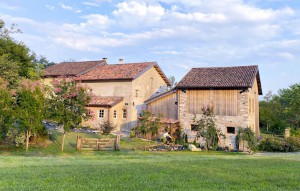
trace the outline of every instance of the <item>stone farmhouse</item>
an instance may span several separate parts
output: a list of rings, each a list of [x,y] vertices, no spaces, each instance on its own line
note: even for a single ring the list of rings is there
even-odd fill
[[[145,101],[148,110],[157,115],[160,113],[165,117],[179,122],[184,133],[188,134],[191,140],[195,139],[196,133],[194,130],[195,121],[202,117],[202,107],[213,107],[216,119],[216,125],[222,132],[226,138],[222,140],[222,145],[235,148],[235,139],[238,127],[244,128],[249,127],[254,131],[257,137],[259,134],[259,109],[258,96],[262,95],[262,91],[258,66],[238,66],[236,67],[225,67],[203,68],[194,68],[189,71],[177,85],[173,90],[163,93]]]
[[[97,61],[73,62],[66,62],[52,66],[46,69],[44,75],[44,82],[49,84],[52,79],[62,76],[74,77],[89,86],[97,98],[86,107],[95,114],[96,119],[84,122],[84,125],[94,127],[106,121],[112,122],[118,126],[117,130],[124,131],[129,131],[137,125],[139,114],[146,109],[156,115],[163,114],[163,122],[170,127],[180,125],[184,133],[188,134],[191,141],[197,135],[194,129],[195,121],[201,118],[202,114],[202,108],[210,106],[214,108],[217,126],[222,132],[227,137],[221,141],[224,146],[235,147],[235,137],[237,133],[237,128],[241,127],[243,128],[250,127],[258,137],[259,133],[259,113],[258,96],[262,95],[262,91],[258,66],[215,67],[207,68],[194,68],[189,71],[177,85],[173,90],[166,91],[167,86],[171,84],[161,69],[156,62],[128,63],[124,64],[122,59],[119,60],[119,64],[107,64],[107,59]]]
[[[95,127],[106,121],[112,122],[117,126],[117,130],[125,131],[129,131],[137,125],[138,117],[142,110],[146,109],[143,102],[159,92],[166,91],[167,86],[170,84],[167,78],[159,66],[156,62],[127,63],[125,64],[121,58],[118,64],[107,64],[107,58],[99,61],[71,62],[64,62],[48,68],[44,71],[44,83],[49,85],[54,78],[65,76],[66,77],[73,77],[85,84],[90,88],[97,97],[97,99],[92,101],[87,107],[95,115],[95,119],[82,123],[86,126]]]

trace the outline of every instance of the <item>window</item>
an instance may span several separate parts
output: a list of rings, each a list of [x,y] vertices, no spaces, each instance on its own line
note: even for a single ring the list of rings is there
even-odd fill
[[[191,127],[192,132],[193,131],[197,131],[198,129],[198,125],[192,124]]]
[[[99,110],[99,118],[104,118],[104,110]]]
[[[123,118],[127,118],[127,110],[125,109],[123,109]]]
[[[139,97],[139,90],[136,90],[136,97]]]
[[[227,134],[235,134],[235,127],[227,127]]]
[[[128,105],[128,103],[125,103],[125,105]]]
[[[113,113],[113,118],[117,118],[117,110],[114,110]]]

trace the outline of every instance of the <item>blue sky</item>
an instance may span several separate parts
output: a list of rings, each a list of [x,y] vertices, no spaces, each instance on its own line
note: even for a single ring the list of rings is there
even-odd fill
[[[123,58],[125,62],[157,61],[167,76],[174,75],[178,82],[192,67],[209,67],[247,65],[259,65],[264,94],[270,89],[275,93],[282,88],[286,88],[291,84],[300,82],[300,0],[174,0],[133,0],[129,1],[93,0],[76,1],[72,0],[0,0],[0,19],[4,20],[8,26],[14,22],[24,33],[14,35],[15,39],[22,41],[37,54],[45,56],[50,61],[59,62],[71,60],[81,61],[86,60],[97,60],[107,57],[109,63],[117,63],[119,58]]]

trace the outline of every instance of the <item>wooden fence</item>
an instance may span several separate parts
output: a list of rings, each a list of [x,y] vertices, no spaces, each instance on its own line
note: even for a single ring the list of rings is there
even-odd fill
[[[77,150],[93,150],[97,151],[104,150],[119,150],[120,148],[120,135],[118,135],[114,138],[108,138],[100,139],[90,138],[82,138],[81,136],[77,136]]]

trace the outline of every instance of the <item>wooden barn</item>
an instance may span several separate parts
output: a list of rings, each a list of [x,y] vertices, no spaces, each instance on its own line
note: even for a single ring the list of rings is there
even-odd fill
[[[262,95],[262,91],[259,73],[258,66],[237,66],[235,67],[223,67],[201,68],[194,68],[189,71],[173,90],[164,93],[147,100],[146,102],[148,110],[157,115],[160,113],[166,118],[179,121],[184,133],[188,134],[191,141],[195,138],[196,133],[193,129],[196,120],[202,118],[202,107],[213,107],[216,120],[217,128],[221,129],[226,138],[223,139],[223,145],[233,149],[235,148],[235,138],[239,127],[243,128],[250,127],[257,137],[259,134],[259,109],[258,96]]]

